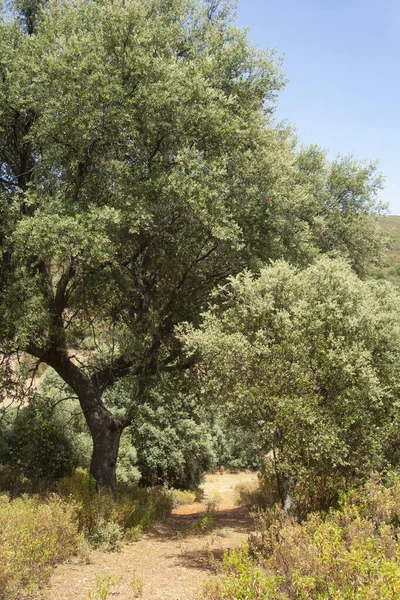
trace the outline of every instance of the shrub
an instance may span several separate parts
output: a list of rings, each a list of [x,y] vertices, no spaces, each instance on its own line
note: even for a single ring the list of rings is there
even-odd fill
[[[109,549],[113,549],[122,537],[124,532],[130,529],[139,527],[141,530],[162,519],[169,515],[173,506],[172,494],[163,488],[140,488],[136,486],[126,487],[118,490],[116,501],[101,489],[97,491],[95,481],[84,469],[77,468],[72,475],[59,480],[57,487],[57,491],[63,498],[72,500],[76,508],[79,528],[93,545]]]
[[[14,463],[11,462],[5,465],[0,465],[0,492],[5,492],[14,497],[17,497],[25,493],[26,494],[33,493],[35,487],[30,479],[25,476],[20,468]]]
[[[279,591],[274,577],[268,578],[257,565],[255,560],[251,557],[247,546],[243,546],[242,548],[234,550],[230,553],[225,553],[223,564],[223,570],[224,574],[221,579],[208,582],[205,587],[205,592],[204,596],[209,600],[266,600],[270,598],[276,600],[282,597],[275,594]]]
[[[141,475],[140,483],[149,486],[163,485],[180,489],[195,489],[200,483],[205,472],[209,471],[215,464],[215,459],[209,425],[205,421],[198,400],[180,379],[164,376],[162,381],[153,382],[145,401],[136,408],[134,424],[130,429],[130,446],[137,450],[137,468]],[[133,391],[127,382],[121,381],[105,392],[104,400],[110,408],[118,408],[127,407],[131,401]],[[127,464],[126,458],[121,464],[119,471],[122,476]],[[126,437],[121,448],[127,450]]]
[[[19,466],[25,476],[33,481],[44,485],[48,482],[55,480],[70,472],[76,464],[76,458],[71,444],[66,436],[60,423],[54,418],[51,408],[44,401],[38,400],[31,405],[23,408],[16,416],[9,434],[9,460]]]
[[[302,599],[321,600],[334,598],[340,600],[373,600],[377,598],[400,598],[400,545],[398,541],[400,508],[400,482],[386,489],[380,482],[370,482],[364,488],[351,493],[345,497],[340,510],[332,510],[325,516],[314,513],[301,523],[288,516],[279,508],[269,509],[260,515],[260,533],[250,539],[250,547],[245,547],[225,557],[222,578],[214,584],[209,584],[205,597],[211,600],[238,600],[244,598],[251,600],[298,600]]]
[[[261,270],[257,276],[248,271],[239,274],[217,290],[214,303],[204,316],[200,326],[183,325],[176,330],[188,354],[197,357],[193,373],[204,401],[217,405],[230,420],[259,430],[262,434],[260,453],[269,453],[276,472],[275,485],[282,505],[289,507],[296,501],[301,485],[305,485],[307,501],[316,479],[321,502],[328,506],[337,481],[344,480],[348,489],[357,482],[366,481],[374,471],[387,468],[388,437],[398,438],[397,404],[400,360],[399,299],[392,287],[358,279],[345,261],[321,256],[313,264],[301,270],[281,260]],[[324,479],[335,484],[326,488]]]
[[[131,441],[132,435],[131,428],[127,428],[123,432],[121,436],[117,464],[117,469],[116,471],[118,484],[128,485],[137,484],[141,477],[141,475],[136,465],[137,461],[137,452]]]
[[[197,497],[195,491],[185,490],[171,489],[170,492],[172,496],[172,503],[174,508],[181,505],[190,504],[196,502]]]
[[[74,505],[65,503],[58,496],[52,496],[45,500],[25,497],[13,500],[3,494],[0,498],[0,597],[10,599],[15,598],[20,590],[27,592],[35,589],[46,581],[53,565],[76,553],[79,545],[79,537]]]
[[[121,526],[116,522],[112,520],[107,521],[101,517],[97,519],[91,532],[90,539],[92,546],[102,548],[102,550],[111,551],[115,550],[119,545],[123,538],[124,532]]]
[[[303,520],[309,513],[322,510],[326,512],[330,508],[336,506],[341,495],[348,485],[345,478],[335,473],[323,473],[319,475],[311,473],[303,475],[297,482],[295,488],[295,497],[291,509],[291,514]],[[277,466],[267,459],[263,464],[259,474],[257,487],[237,489],[241,503],[253,508],[266,509],[282,501],[278,493],[277,476]],[[353,482],[355,485],[356,477]]]

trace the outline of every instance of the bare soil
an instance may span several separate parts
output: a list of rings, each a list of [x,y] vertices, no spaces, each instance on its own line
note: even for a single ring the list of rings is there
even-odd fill
[[[40,597],[44,600],[99,600],[107,597],[128,600],[139,597],[143,600],[197,600],[201,598],[204,583],[218,570],[225,551],[239,546],[245,541],[253,529],[253,521],[244,507],[235,507],[234,488],[239,484],[250,484],[256,481],[255,473],[224,474],[207,475],[203,488],[205,493],[203,502],[179,507],[164,523],[156,526],[141,536],[138,541],[126,544],[118,551],[110,553],[97,550],[89,553],[87,565],[77,559],[57,567],[47,588]],[[108,595],[95,594],[96,585],[104,588],[107,575],[113,579]],[[211,505],[214,511],[206,512]]]

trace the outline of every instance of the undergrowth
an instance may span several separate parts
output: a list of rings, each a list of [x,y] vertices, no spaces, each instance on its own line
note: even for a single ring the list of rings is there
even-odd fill
[[[114,550],[123,538],[135,541],[144,529],[169,515],[173,506],[173,497],[171,492],[162,488],[140,488],[136,486],[119,491],[115,503],[106,492],[96,489],[95,482],[85,470],[77,468],[71,476],[61,479],[57,485],[57,493],[46,496],[42,495],[24,495],[12,498],[7,494],[0,495],[0,599],[5,600],[17,599],[22,591],[26,594],[36,590],[46,582],[53,566],[79,551],[85,549],[85,539],[90,545],[107,550]]]
[[[7,495],[0,495],[0,598],[10,600],[17,597],[19,591],[29,592],[36,589],[46,581],[51,571],[52,566],[78,551],[80,540],[74,504],[68,504],[58,497],[54,495],[46,499],[23,497],[11,501]]]
[[[269,509],[259,514],[259,534],[251,538],[249,544],[225,556],[221,578],[207,586],[205,597],[209,600],[329,600],[368,600],[400,598],[400,545],[398,540],[400,519],[400,482],[386,489],[380,482],[370,482],[362,489],[347,495],[342,502],[341,507],[324,514],[312,513],[301,523],[288,516],[279,508]]]
[[[173,507],[172,493],[162,488],[140,488],[136,485],[129,488],[125,487],[123,491],[118,491],[115,501],[105,492],[97,490],[94,479],[83,469],[76,469],[72,476],[64,478],[58,483],[57,491],[61,497],[73,502],[76,507],[79,528],[93,546],[113,550],[127,533],[129,539],[136,539],[139,533],[156,522],[164,519],[169,515]]]

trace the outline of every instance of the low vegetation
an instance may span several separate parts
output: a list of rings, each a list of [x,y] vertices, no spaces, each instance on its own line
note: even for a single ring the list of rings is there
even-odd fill
[[[171,491],[161,488],[141,488],[135,487],[119,491],[115,501],[104,491],[97,491],[94,480],[84,469],[77,469],[71,476],[61,479],[57,485],[57,492],[47,496],[33,495],[24,495],[12,499],[6,494],[0,495],[0,597],[9,600],[20,597],[20,592],[35,591],[46,582],[54,565],[77,553],[86,551],[88,545],[106,550],[114,550],[123,539],[136,540],[141,532],[155,522],[163,519],[170,514],[175,499],[180,497],[179,491]]]
[[[400,597],[400,544],[398,539],[400,519],[400,483],[398,478],[395,483],[387,487],[376,481],[371,481],[364,487],[348,494],[342,500],[340,508],[330,510],[327,514],[311,513],[303,522],[299,522],[276,506],[259,514],[259,533],[251,538],[249,545],[225,555],[222,577],[207,586],[205,597],[209,600],[326,600],[334,598],[340,600],[361,600],[392,599]]]
[[[0,495],[0,597],[9,600],[17,598],[20,591],[30,592],[46,581],[54,564],[61,561],[78,552],[81,542],[76,511],[74,503],[64,501],[55,495],[45,499],[26,497],[10,500],[7,495]]]

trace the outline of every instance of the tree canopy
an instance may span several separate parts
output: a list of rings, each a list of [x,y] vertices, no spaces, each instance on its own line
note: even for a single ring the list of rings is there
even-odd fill
[[[386,466],[393,432],[398,435],[398,408],[400,356],[400,305],[397,293],[390,285],[360,280],[343,260],[322,257],[307,268],[300,270],[281,260],[265,268],[255,277],[248,270],[232,279],[218,291],[215,306],[208,311],[200,328],[189,327],[183,337],[189,351],[200,353],[195,370],[204,395],[218,404],[234,419],[249,424],[263,432],[265,454],[271,452],[279,495],[283,504],[288,500],[288,481],[292,487],[303,480],[327,476],[342,478],[347,485],[359,481]]]
[[[17,0],[0,20],[0,349],[4,357],[23,352],[53,367],[78,397],[94,441],[91,470],[99,484],[113,489],[120,431],[131,422],[135,403],[142,401],[155,373],[186,367],[173,327],[183,321],[198,323],[200,312],[207,307],[213,287],[246,268],[256,271],[267,260],[282,258],[303,266],[321,252],[339,253],[347,257],[360,274],[381,245],[371,213],[376,209],[376,193],[381,183],[374,164],[362,165],[349,156],[330,163],[318,148],[298,149],[292,130],[273,121],[274,102],[285,81],[274,52],[261,52],[250,44],[246,33],[235,26],[231,4],[214,0],[72,0],[60,1]],[[131,408],[111,413],[103,399],[103,392],[124,376],[131,382]],[[96,338],[95,351],[84,351],[82,342],[89,336]]]

